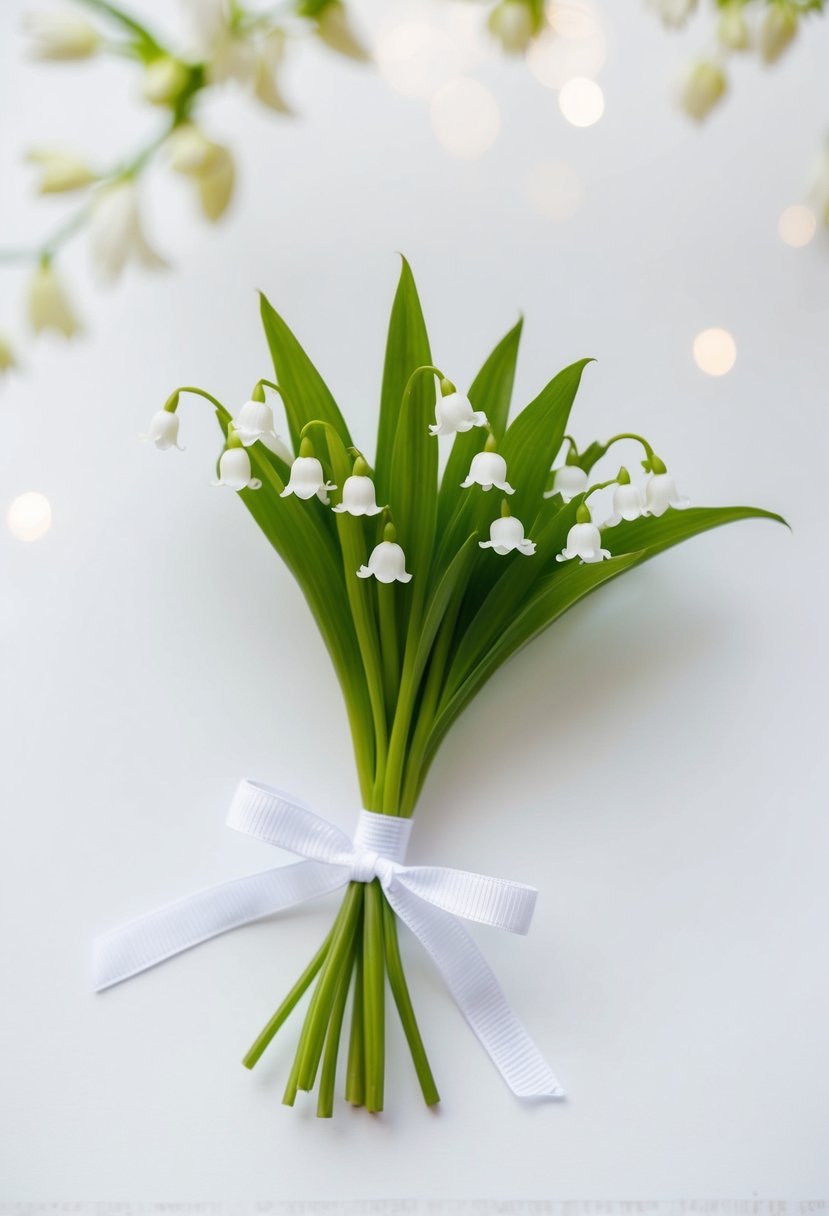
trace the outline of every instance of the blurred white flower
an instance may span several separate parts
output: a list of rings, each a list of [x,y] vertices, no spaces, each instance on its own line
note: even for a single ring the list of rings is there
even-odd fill
[[[525,52],[538,30],[538,25],[533,12],[526,0],[500,0],[490,14],[487,24],[489,31],[497,39],[505,53],[518,54]]]
[[[169,154],[171,168],[192,178],[198,190],[200,203],[203,212],[208,219],[214,222],[223,215],[232,198],[235,181],[235,166],[231,152],[227,147],[210,140],[193,122],[187,122],[177,127],[166,140],[166,147]]]
[[[396,581],[406,583],[412,580],[412,575],[405,570],[405,554],[400,545],[392,541],[384,540],[375,547],[370,556],[367,565],[361,566],[357,572],[357,576],[361,578],[375,577],[380,583],[389,584]]]
[[[277,27],[260,36],[253,33],[247,35],[237,34],[227,28],[218,37],[206,54],[208,77],[213,84],[233,81],[250,90],[259,101],[270,109],[289,115],[293,111],[278,88],[277,73],[283,57],[286,39],[284,31]]]
[[[555,471],[552,489],[546,492],[542,497],[551,498],[557,494],[561,495],[564,502],[568,502],[578,495],[584,493],[588,485],[588,474],[583,469],[576,465],[563,465]]]
[[[227,0],[180,0],[180,5],[186,26],[194,42],[197,58],[207,58],[211,50],[216,44],[229,30],[229,8]]]
[[[439,395],[436,401],[435,410],[436,423],[428,428],[432,435],[451,435],[461,432],[466,432],[474,427],[487,425],[486,413],[474,410],[468,398],[457,392],[451,392],[446,395]]]
[[[471,464],[468,476],[461,484],[461,488],[467,488],[475,484],[481,485],[484,491],[490,491],[494,487],[508,494],[513,494],[514,490],[507,481],[507,465],[503,457],[496,452],[485,450],[474,455]]]
[[[226,449],[221,456],[219,466],[219,478],[213,481],[213,486],[225,486],[236,491],[244,489],[257,489],[261,487],[261,481],[252,476],[252,472],[250,458],[245,448],[233,446]]]
[[[326,482],[321,463],[316,457],[299,455],[292,463],[289,481],[281,493],[281,497],[294,495],[303,500],[309,500],[316,495],[326,506],[329,501],[328,492],[337,488],[334,484]]]
[[[66,60],[85,58],[95,53],[100,43],[100,35],[94,26],[81,15],[68,9],[26,13],[23,18],[23,30],[31,40],[30,49],[32,56],[39,59]]]
[[[0,333],[0,376],[16,368],[17,362],[13,347],[5,336]]]
[[[591,522],[578,522],[569,529],[565,547],[556,557],[556,562],[562,562],[578,558],[584,563],[589,564],[599,562],[610,557],[610,551],[601,547],[601,535],[599,529]]]
[[[745,15],[744,6],[740,0],[734,0],[721,9],[717,27],[717,34],[720,44],[729,51],[741,51],[749,49],[751,42],[751,30]]]
[[[166,267],[167,263],[147,242],[141,224],[137,187],[132,179],[126,178],[102,188],[94,197],[89,226],[90,246],[94,263],[101,278],[110,281],[116,280],[130,261],[135,261],[148,268]]]
[[[760,26],[759,35],[759,48],[761,56],[766,64],[771,64],[778,60],[794,39],[798,31],[798,16],[795,7],[779,1],[768,6]]]
[[[688,115],[697,121],[702,121],[724,96],[728,87],[727,78],[723,69],[717,62],[704,60],[691,64],[681,84],[679,102],[681,106]]]
[[[523,525],[520,520],[510,515],[502,515],[490,524],[490,540],[478,543],[481,548],[491,548],[497,555],[506,555],[515,550],[525,555],[531,555],[535,553],[536,547],[535,543],[525,537]]]
[[[32,148],[26,155],[26,160],[39,169],[38,192],[43,194],[73,191],[89,185],[96,180],[96,175],[82,158],[66,150],[45,148]]]
[[[697,0],[648,0],[648,7],[654,10],[664,25],[669,28],[678,28],[685,24],[697,6]]]
[[[141,440],[153,443],[161,451],[174,447],[180,450],[184,450],[178,442],[179,426],[179,417],[177,413],[164,409],[160,409],[152,416],[147,433],[139,436]]]
[[[675,482],[672,476],[665,472],[651,474],[645,488],[646,513],[655,516],[662,516],[669,508],[682,509],[689,507],[690,499],[679,496]]]
[[[158,105],[170,105],[181,95],[189,80],[189,71],[185,64],[173,57],[166,55],[161,55],[150,61],[145,67],[142,82],[142,95],[146,101]]]
[[[341,513],[346,512],[354,516],[373,516],[380,513],[384,509],[377,505],[375,485],[371,477],[364,474],[353,474],[347,478],[343,487],[342,499],[341,503],[333,507],[334,512]]]
[[[31,328],[36,333],[51,329],[56,330],[69,338],[79,331],[80,324],[59,277],[50,263],[42,263],[35,270],[29,283],[28,292],[28,317]]]
[[[363,62],[371,60],[371,54],[354,31],[344,4],[337,0],[330,0],[315,16],[316,34],[332,50],[351,59]]]

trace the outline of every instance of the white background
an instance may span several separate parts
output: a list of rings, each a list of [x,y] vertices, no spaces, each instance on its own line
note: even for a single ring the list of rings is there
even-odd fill
[[[241,164],[238,206],[216,232],[194,221],[184,182],[154,182],[148,200],[153,233],[178,266],[173,274],[134,276],[106,298],[91,289],[83,240],[64,262],[89,329],[77,344],[41,340],[0,396],[0,506],[31,488],[50,497],[55,523],[42,541],[25,545],[0,528],[2,641],[0,1175],[3,1200],[426,1197],[823,1197],[829,1192],[827,1045],[826,491],[829,259],[818,243],[794,252],[775,233],[780,209],[797,199],[829,109],[825,82],[829,31],[817,23],[773,73],[740,63],[732,99],[702,131],[690,128],[669,104],[676,67],[706,40],[704,23],[673,39],[636,3],[605,4],[607,114],[594,128],[576,130],[522,64],[486,58],[468,68],[499,100],[502,132],[480,160],[453,159],[435,140],[426,103],[398,95],[380,77],[307,46],[287,69],[285,86],[303,117],[286,123],[228,96],[212,107],[211,130],[232,142]],[[264,288],[316,359],[363,444],[370,448],[398,249],[415,267],[437,359],[462,386],[522,309],[527,315],[516,397],[521,405],[564,363],[593,354],[572,425],[584,441],[626,428],[645,430],[696,503],[758,503],[785,513],[794,530],[750,522],[700,538],[604,590],[508,666],[459,722],[436,763],[419,808],[411,856],[524,879],[543,889],[530,938],[477,935],[514,1002],[569,1090],[566,1104],[520,1105],[505,1089],[415,943],[404,942],[415,1002],[444,1100],[438,1114],[423,1109],[397,1026],[389,1030],[388,1112],[378,1119],[340,1107],[329,1123],[279,1103],[298,1027],[294,1020],[252,1075],[238,1061],[325,931],[333,902],[231,934],[98,998],[89,991],[89,952],[94,933],[188,890],[269,864],[273,854],[223,828],[224,809],[240,774],[291,788],[346,826],[359,804],[346,722],[331,668],[299,594],[231,493],[210,488],[218,435],[208,407],[193,397],[182,404],[183,453],[158,454],[134,439],[174,385],[199,382],[234,407],[269,369],[254,290]],[[155,116],[130,104],[135,82],[127,65],[44,67],[21,63],[20,0],[5,0],[0,10],[1,243],[35,237],[63,206],[31,203],[18,157],[30,143],[59,140],[111,157],[151,128]],[[552,160],[571,164],[585,185],[577,214],[558,224],[532,210],[525,185],[535,165]],[[716,324],[735,334],[737,366],[719,380],[700,373],[690,355],[694,334]],[[0,277],[0,328],[15,322],[23,277]],[[406,14],[399,4],[362,9],[372,32]],[[416,11],[456,29],[458,6],[423,3]]]

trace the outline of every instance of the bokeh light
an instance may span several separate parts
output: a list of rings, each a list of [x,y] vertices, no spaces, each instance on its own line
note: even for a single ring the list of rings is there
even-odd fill
[[[603,115],[605,106],[603,93],[599,85],[594,81],[585,77],[577,77],[565,83],[559,94],[559,107],[566,120],[574,126],[585,127],[595,124]]]
[[[533,167],[526,180],[526,190],[531,205],[538,214],[555,221],[561,221],[570,218],[578,209],[583,193],[583,187],[581,179],[572,167],[562,162],[542,162]]]
[[[816,216],[810,207],[800,204],[787,206],[781,214],[778,221],[778,232],[781,239],[788,245],[794,248],[803,247],[813,239],[817,226]]]
[[[604,66],[607,55],[606,39],[598,19],[587,11],[576,8],[559,14],[556,6],[551,17],[552,25],[533,42],[527,53],[528,67],[538,81],[546,87],[559,90],[575,77],[595,78]],[[574,33],[564,33],[571,29]],[[555,22],[562,24],[560,29]]]
[[[693,341],[693,356],[698,367],[707,374],[714,376],[720,376],[729,372],[734,366],[738,354],[734,338],[727,330],[720,328],[710,328],[699,333]]]
[[[44,536],[51,526],[52,513],[49,501],[42,493],[30,491],[15,497],[9,506],[6,517],[9,530],[16,539],[26,542],[36,541]]]
[[[473,79],[459,78],[442,87],[432,98],[431,109],[431,119],[434,132],[441,145],[453,155],[464,158],[475,158],[487,151],[494,141],[500,129],[500,111],[494,96],[484,85]]]
[[[457,42],[439,27],[422,22],[407,22],[395,26],[382,36],[376,48],[375,57],[381,75],[393,89],[407,96],[428,100],[463,69]]]

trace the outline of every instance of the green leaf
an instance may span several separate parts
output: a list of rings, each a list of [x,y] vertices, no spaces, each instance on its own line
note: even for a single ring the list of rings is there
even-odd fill
[[[576,561],[566,563],[557,572],[546,575],[518,613],[441,706],[432,728],[423,769],[424,775],[441,741],[456,718],[499,667],[585,596],[618,575],[639,565],[674,545],[710,529],[743,519],[762,518],[786,524],[781,516],[759,508],[733,507],[729,508],[696,508],[683,511],[669,510],[663,517],[643,519],[603,531],[604,543],[616,554],[605,562],[583,565]],[[622,551],[625,545],[630,546],[630,552]]]
[[[478,533],[473,533],[465,541],[448,566],[445,573],[430,597],[418,638],[416,656],[412,671],[412,680],[419,682],[427,662],[436,634],[450,605],[462,595],[468,575],[478,551]]]
[[[542,391],[510,424],[499,447],[500,454],[506,459],[509,481],[516,491],[510,502],[511,511],[527,525],[534,519],[545,487],[548,473],[564,439],[570,412],[585,367],[592,359],[583,359],[569,366],[559,373]]]
[[[309,421],[318,420],[330,423],[347,448],[352,442],[344,419],[329,389],[289,328],[272,307],[266,297],[260,292],[261,317],[274,365],[277,382],[283,395],[293,447],[297,450],[302,427]]]
[[[707,508],[700,507],[682,510],[670,509],[660,517],[646,517],[630,522],[623,522],[614,527],[602,530],[603,543],[614,555],[634,551],[645,550],[648,556],[652,556],[684,540],[716,527],[744,519],[761,518],[772,520],[788,526],[785,519],[779,515],[759,508],[747,507]]]
[[[412,372],[417,368],[432,363],[429,343],[420,303],[411,269],[406,259],[402,258],[401,273],[391,312],[384,365],[375,464],[375,482],[380,503],[388,503],[392,461],[403,395]],[[414,391],[411,405],[418,419],[424,418],[423,434],[428,437],[428,425],[434,421],[435,380],[424,372]],[[436,454],[438,441],[432,439]]]
[[[500,440],[506,428],[514,381],[518,351],[523,322],[523,317],[496,346],[484,364],[470,387],[468,395],[474,409],[484,411],[496,437]],[[461,482],[466,479],[473,456],[483,450],[488,433],[485,427],[476,427],[456,435],[441,481],[438,502],[438,531],[442,535],[454,512],[462,493]]]

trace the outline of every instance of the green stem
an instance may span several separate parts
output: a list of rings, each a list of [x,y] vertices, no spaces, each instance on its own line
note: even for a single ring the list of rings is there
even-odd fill
[[[297,1081],[299,1089],[308,1090],[313,1088],[340,976],[349,958],[363,898],[363,884],[351,882],[334,926],[332,941],[305,1019],[298,1050],[299,1065]]]
[[[87,7],[109,17],[138,38],[146,49],[156,54],[165,54],[169,53],[146,27],[136,19],[108,0],[79,0]]]
[[[399,690],[400,666],[396,613],[396,584],[385,584],[377,583],[377,598],[384,687],[386,704],[389,708],[389,717],[393,716],[393,708],[396,704]]]
[[[333,1114],[337,1062],[342,1026],[349,987],[354,966],[354,959],[357,939],[355,935],[346,964],[342,970],[331,1013],[325,1044],[318,1099],[317,1116],[321,1118],[330,1118]]]
[[[366,1109],[371,1112],[383,1111],[384,1095],[385,1039],[385,967],[382,910],[384,895],[377,879],[365,885],[365,905],[363,927],[363,976],[366,1092],[365,1097]]]
[[[407,757],[403,790],[400,807],[400,813],[407,816],[412,814],[424,779],[423,762],[433,721],[443,689],[443,681],[461,601],[460,596],[447,612],[442,622],[428,662],[425,686],[411,743]]]
[[[243,1059],[245,1068],[252,1069],[305,992],[322,967],[330,947],[333,931],[333,926],[316,954],[253,1043]]]
[[[440,1099],[418,1027],[399,951],[396,914],[383,896],[383,922],[386,965],[391,989],[408,1043],[425,1102],[430,1106],[436,1105]]]
[[[363,991],[364,979],[362,937],[361,933],[356,941],[355,981],[353,994],[345,1095],[347,1101],[356,1106],[363,1106],[365,1099],[365,1043],[363,1005]]]

